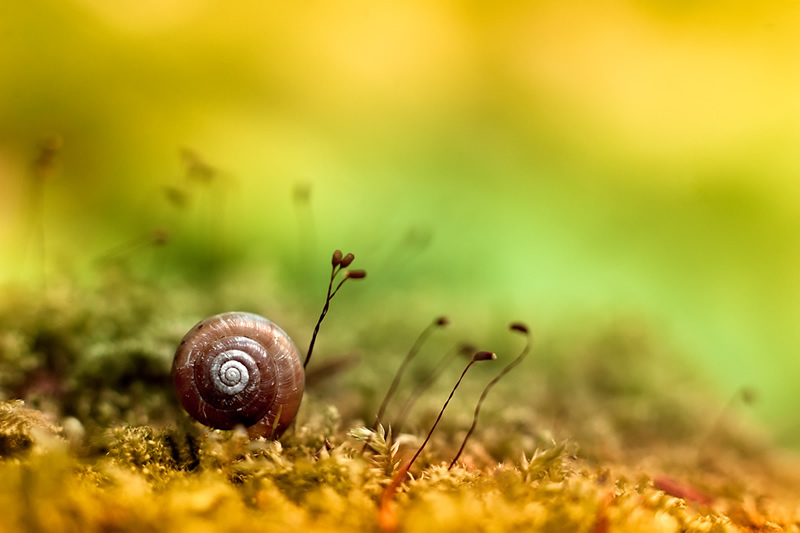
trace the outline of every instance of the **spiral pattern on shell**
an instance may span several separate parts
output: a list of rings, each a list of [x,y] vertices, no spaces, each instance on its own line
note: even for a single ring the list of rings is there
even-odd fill
[[[297,414],[304,390],[304,370],[299,352],[289,336],[278,326],[265,318],[251,313],[229,312],[206,318],[193,327],[182,340],[176,352],[172,370],[173,383],[181,404],[190,415],[205,425],[219,429],[230,429],[240,424],[246,426],[251,436],[279,437],[292,422]]]

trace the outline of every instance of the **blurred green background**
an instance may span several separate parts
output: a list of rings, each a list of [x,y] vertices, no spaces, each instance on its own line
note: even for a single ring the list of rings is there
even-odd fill
[[[253,265],[319,299],[328,254],[335,247],[354,252],[371,275],[362,306],[409,305],[422,325],[441,312],[484,328],[524,318],[539,330],[581,328],[622,318],[645,323],[701,374],[713,378],[721,401],[745,385],[760,392],[756,413],[782,441],[800,445],[797,415],[800,333],[797,154],[800,132],[800,4],[793,2],[701,2],[645,0],[496,2],[358,1],[242,2],[123,0],[5,2],[0,11],[0,276],[8,283],[37,283],[59,277],[90,279],[96,262],[146,248],[162,229],[168,237],[166,260],[142,261],[145,274],[191,279],[223,274],[227,265]],[[38,146],[45,140],[64,142],[51,162]]]

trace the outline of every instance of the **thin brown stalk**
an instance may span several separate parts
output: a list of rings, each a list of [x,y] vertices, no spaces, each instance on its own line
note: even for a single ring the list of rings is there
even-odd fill
[[[450,464],[448,470],[454,466],[464,449],[466,444],[476,427],[481,407],[492,387],[505,375],[515,367],[520,364],[529,351],[531,344],[531,338],[528,327],[521,323],[512,323],[509,329],[513,331],[520,332],[526,336],[526,343],[524,348],[517,358],[506,366],[485,388],[477,404],[474,415],[473,422],[462,443],[457,453]]]

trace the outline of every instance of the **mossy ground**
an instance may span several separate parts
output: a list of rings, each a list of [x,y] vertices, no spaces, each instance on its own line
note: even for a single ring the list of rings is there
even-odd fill
[[[427,448],[395,492],[385,493],[401,464],[416,450],[454,381],[449,373],[421,399],[400,435],[372,433],[367,453],[360,451],[370,432],[362,427],[376,408],[398,362],[415,337],[414,324],[385,326],[347,316],[355,325],[349,333],[322,331],[332,338],[321,354],[354,351],[362,354],[359,366],[310,387],[295,426],[278,442],[248,439],[244,430],[211,431],[189,420],[174,400],[169,375],[172,353],[182,335],[196,320],[215,312],[237,309],[255,311],[281,322],[287,330],[309,321],[304,311],[260,299],[250,291],[210,293],[184,288],[167,297],[160,289],[113,275],[91,290],[66,286],[41,292],[6,289],[0,320],[0,531],[372,531],[396,529],[403,531],[800,531],[800,469],[793,455],[770,446],[766,439],[741,419],[742,394],[727,411],[710,400],[674,365],[664,365],[664,355],[640,329],[623,324],[598,332],[579,332],[567,339],[543,336],[526,364],[495,389],[485,405],[477,430],[457,467],[446,469],[470,422],[475,399],[498,367],[483,369],[468,377]],[[510,339],[501,355],[508,362],[518,349]],[[426,369],[439,360],[434,340]]]

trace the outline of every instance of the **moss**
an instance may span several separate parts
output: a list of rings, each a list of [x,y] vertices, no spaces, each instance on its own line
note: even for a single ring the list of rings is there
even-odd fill
[[[390,424],[371,432],[358,417],[375,409],[357,391],[378,389],[376,369],[363,365],[306,395],[295,425],[278,442],[249,438],[243,427],[228,431],[209,430],[190,420],[177,406],[168,379],[173,348],[205,307],[239,308],[221,293],[178,287],[165,296],[152,288],[111,278],[95,290],[60,289],[36,297],[13,291],[0,307],[0,399],[0,504],[1,531],[284,531],[375,531],[395,527],[401,531],[651,531],[662,532],[798,531],[800,474],[793,457],[783,456],[740,422],[707,425],[707,404],[677,388],[685,376],[662,365],[663,354],[638,331],[625,326],[600,334],[578,335],[565,342],[545,341],[522,378],[509,375],[487,399],[477,430],[458,465],[447,467],[469,424],[477,395],[493,374],[477,372],[457,394],[440,427],[408,476],[385,498],[394,477],[419,444],[452,384],[443,375],[442,386],[420,397],[405,426],[415,430],[395,436]],[[394,339],[405,325],[391,321],[392,334],[376,329],[369,338]],[[397,361],[407,347],[398,340]],[[394,348],[389,340],[381,354]]]
[[[14,401],[0,402],[0,458],[6,458],[20,456],[34,449],[39,448],[60,437],[61,429],[54,425],[49,418],[42,412],[26,407],[23,401],[18,400]]]
[[[378,530],[379,498],[373,489],[387,484],[389,477],[370,455],[363,459],[357,446],[346,442],[317,454],[305,455],[296,448],[286,450],[280,442],[247,439],[245,431],[210,432],[198,440],[174,428],[157,431],[147,426],[124,426],[108,431],[107,452],[87,459],[79,457],[76,449],[54,449],[20,460],[0,462],[0,504],[14,511],[0,515],[3,531],[66,530],[179,531],[254,529],[280,532],[294,527],[308,531]],[[403,483],[393,500],[401,531],[692,531],[795,530],[800,514],[799,508],[748,494],[737,499],[717,498],[711,505],[700,505],[656,489],[649,474],[621,465],[596,466],[579,455],[571,444],[562,442],[512,462],[479,469],[447,468],[446,463],[427,465]]]

